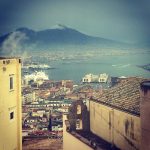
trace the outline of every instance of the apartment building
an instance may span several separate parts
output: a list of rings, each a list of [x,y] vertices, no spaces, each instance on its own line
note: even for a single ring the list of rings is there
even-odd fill
[[[0,150],[21,150],[22,148],[22,132],[21,113],[21,59],[17,58],[10,58],[0,57]]]

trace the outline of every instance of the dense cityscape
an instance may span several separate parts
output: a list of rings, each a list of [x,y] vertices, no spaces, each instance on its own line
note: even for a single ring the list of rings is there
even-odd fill
[[[108,143],[102,138],[98,138],[103,135],[102,133],[96,134],[99,132],[96,126],[93,126],[96,121],[93,116],[91,119],[92,113],[96,108],[90,108],[93,101],[98,102],[103,105],[102,108],[106,105],[108,107],[118,110],[124,111],[131,114],[133,118],[128,120],[125,116],[125,129],[126,135],[132,143],[128,145],[129,149],[131,145],[131,148],[134,140],[135,140],[134,146],[138,148],[140,143],[138,143],[139,137],[137,131],[140,126],[133,127],[136,121],[138,125],[139,124],[133,116],[139,116],[140,112],[140,104],[139,100],[140,98],[139,90],[140,83],[149,79],[144,78],[136,77],[127,77],[123,76],[119,77],[113,77],[105,73],[97,75],[90,73],[82,77],[81,81],[78,85],[72,80],[59,80],[61,81],[50,80],[48,76],[44,71],[48,69],[52,69],[49,65],[43,64],[31,63],[33,64],[24,64],[22,71],[23,76],[22,79],[22,114],[23,148],[24,149],[38,148],[43,149],[51,149],[50,147],[54,147],[52,149],[70,149],[66,143],[66,139],[65,130],[70,133],[74,136],[78,138],[81,136],[85,140],[80,140],[93,148],[102,149],[118,149],[123,147],[117,143],[113,145]],[[63,123],[65,116],[68,116],[68,120],[69,121],[65,120],[66,130]],[[103,119],[98,121],[102,125]],[[115,132],[118,129],[111,129]],[[127,136],[129,131],[130,138]],[[64,136],[64,144],[63,141],[63,134]],[[117,132],[123,132],[118,130]],[[76,114],[77,113],[77,116],[73,116]],[[70,120],[75,120],[75,122]],[[90,124],[90,119],[92,121]],[[131,127],[129,127],[131,122]],[[111,119],[108,120],[111,122]],[[78,114],[82,114],[81,116]],[[122,117],[124,116],[122,113]],[[73,131],[77,133],[71,132]]]
[[[103,89],[102,85],[107,88],[116,82],[117,82],[117,78],[112,82],[110,77],[106,74],[102,74],[98,75],[89,74],[83,77],[82,81],[79,85],[75,84],[72,80],[67,80],[55,81],[49,80],[49,77],[44,72],[45,69],[52,69],[47,65],[31,65],[27,65],[22,67],[22,71],[24,75],[22,78],[22,120],[23,144],[23,148],[26,149],[33,148],[34,142],[43,139],[52,139],[56,139],[57,143],[60,143],[59,147],[61,150],[63,139],[63,114],[68,114],[68,110],[72,103],[78,100],[82,100],[86,104],[88,99],[93,95],[95,95],[102,91]],[[27,74],[30,70],[34,71],[30,74]],[[44,145],[47,146],[45,141],[45,144],[41,145],[43,147]],[[37,149],[37,144],[35,146]]]
[[[150,150],[150,0],[93,0],[20,0],[0,0],[0,150]]]
[[[149,132],[148,128],[149,124],[149,113],[150,83],[149,78],[137,77],[127,77],[123,76],[119,77],[115,77],[105,73],[95,74],[90,73],[84,75],[78,84],[71,80],[51,80],[45,72],[48,69],[52,69],[46,64],[38,64],[34,63],[25,65],[20,58],[15,58],[1,57],[0,59],[1,73],[1,78],[0,82],[6,86],[0,87],[1,95],[0,111],[1,115],[2,126],[0,130],[3,136],[0,140],[3,144],[1,147],[5,145],[6,149],[12,149],[12,147],[17,150],[21,149],[26,150],[35,150],[39,149],[50,150],[57,150],[82,149],[91,150],[95,149],[100,150],[107,150],[132,149],[134,150],[144,148],[146,149],[149,143]],[[6,130],[10,131],[9,134],[5,134]],[[9,138],[6,142],[5,138]],[[7,141],[10,144],[5,144]],[[11,103],[7,100],[10,99]]]

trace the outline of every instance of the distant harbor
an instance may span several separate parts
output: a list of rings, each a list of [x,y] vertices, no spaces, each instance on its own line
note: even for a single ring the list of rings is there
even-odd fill
[[[37,70],[43,70],[41,69],[45,70],[50,69],[54,69],[56,68],[49,66],[51,65],[43,64],[31,63],[33,64],[24,64],[22,67],[22,69],[26,69]]]
[[[114,55],[108,56],[110,55],[101,56],[99,51],[98,55],[97,53],[95,51],[91,53],[87,53],[81,52],[76,54],[75,52],[64,52],[60,51],[62,52],[49,53],[37,54],[39,56],[35,56],[30,58],[25,59],[23,62],[23,68],[25,68],[24,66],[28,66],[27,68],[30,66],[32,69],[22,69],[22,73],[25,74],[30,74],[34,72],[35,71],[43,71],[48,75],[51,80],[68,80],[66,79],[72,80],[78,83],[82,82],[82,78],[87,74],[93,73],[91,74],[99,75],[99,73],[105,73],[114,77],[119,77],[124,76],[128,77],[137,76],[148,78],[150,77],[148,65],[149,63],[149,53],[141,53],[136,51],[132,51],[132,55],[126,51],[126,55]],[[40,65],[38,64],[42,65],[45,64],[49,66],[50,69],[44,68],[46,67],[40,66],[41,69],[34,69],[39,67],[31,66],[34,65]],[[145,59],[141,59],[139,62],[139,58],[143,58]],[[67,59],[62,59],[65,58]]]
[[[33,63],[24,63],[22,66],[22,70],[23,74],[30,74],[34,72],[40,72],[41,70],[41,72],[45,70],[55,69],[55,68],[51,66],[46,64],[41,64],[35,63],[31,62]]]

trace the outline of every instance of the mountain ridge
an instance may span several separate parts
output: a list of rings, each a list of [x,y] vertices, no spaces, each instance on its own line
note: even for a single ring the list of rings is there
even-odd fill
[[[33,51],[40,50],[48,50],[52,48],[60,48],[58,49],[64,48],[64,50],[67,46],[71,46],[75,48],[79,47],[96,48],[103,48],[107,47],[111,48],[120,47],[124,47],[128,46],[127,44],[113,40],[108,39],[100,37],[96,37],[88,35],[85,34],[75,29],[73,29],[64,25],[59,24],[51,28],[43,30],[37,31],[24,27],[18,28],[14,31],[8,33],[2,36],[0,36],[0,53],[6,53],[8,49],[12,49],[19,48],[22,50],[25,49],[30,51],[35,50]],[[19,46],[19,47],[16,46],[20,45]]]

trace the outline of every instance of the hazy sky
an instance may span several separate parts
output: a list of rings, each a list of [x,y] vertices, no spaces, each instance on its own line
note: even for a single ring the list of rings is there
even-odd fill
[[[131,42],[142,41],[150,39],[150,0],[0,0],[0,35],[14,30],[19,27],[27,27],[36,30],[41,30],[50,28],[56,24],[60,23],[72,28],[74,28],[80,31],[89,35],[97,36],[122,41]]]

